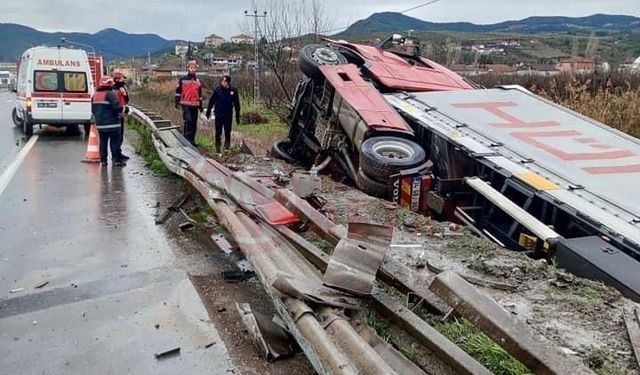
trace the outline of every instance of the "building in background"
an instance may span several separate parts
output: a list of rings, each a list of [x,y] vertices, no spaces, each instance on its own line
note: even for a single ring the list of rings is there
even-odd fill
[[[220,46],[224,43],[225,43],[225,39],[215,34],[212,34],[207,37],[205,37],[204,42],[204,46],[207,47],[212,48],[216,48]]]
[[[231,37],[231,42],[235,44],[253,44],[255,39],[251,36],[244,34],[240,34],[235,36]]]
[[[178,41],[175,46],[175,54],[178,56],[184,57],[187,55],[189,47],[189,43],[182,41]]]

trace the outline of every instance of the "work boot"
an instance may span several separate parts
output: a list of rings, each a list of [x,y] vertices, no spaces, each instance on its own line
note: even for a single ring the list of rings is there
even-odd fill
[[[230,145],[229,143],[225,143],[224,145],[224,149],[227,150],[229,150],[230,146]]]
[[[102,167],[105,167],[109,164],[105,161],[103,161],[100,163]]]
[[[125,161],[130,159],[130,157],[124,154],[121,154],[121,160],[124,160]]]
[[[222,153],[221,152],[221,148],[220,145],[216,145],[215,150],[217,151],[214,151],[218,154]]]
[[[120,160],[115,162],[114,161],[113,166],[118,167],[122,167],[126,166],[126,163],[122,160]]]

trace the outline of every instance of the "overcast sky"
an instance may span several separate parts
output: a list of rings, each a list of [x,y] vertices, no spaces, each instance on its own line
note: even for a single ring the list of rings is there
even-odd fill
[[[170,0],[129,0],[125,1],[101,0],[1,0],[0,5],[0,23],[18,23],[44,31],[67,31],[94,32],[110,27],[131,33],[154,33],[169,39],[202,40],[204,36],[215,33],[226,38],[246,30],[246,19],[242,10],[252,8],[252,0],[192,0],[188,1]],[[465,21],[481,24],[520,19],[539,15],[584,16],[600,13],[640,16],[640,0],[443,0],[406,14],[426,21],[441,22]],[[402,11],[425,2],[420,0],[395,1],[387,0],[324,0],[325,11],[334,28],[346,26],[375,12],[390,11]],[[268,10],[268,1],[306,1],[302,0],[258,0],[258,10]]]

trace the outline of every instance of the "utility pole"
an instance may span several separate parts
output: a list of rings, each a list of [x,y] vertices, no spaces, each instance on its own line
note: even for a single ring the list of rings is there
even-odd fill
[[[258,10],[254,9],[251,15],[248,10],[244,10],[245,16],[254,18],[254,53],[255,57],[254,68],[254,90],[253,94],[254,108],[257,111],[259,108],[259,100],[260,96],[259,87],[259,74],[260,70],[259,63],[259,33],[258,22],[259,18],[266,18],[267,13],[265,10],[262,14],[258,14]]]

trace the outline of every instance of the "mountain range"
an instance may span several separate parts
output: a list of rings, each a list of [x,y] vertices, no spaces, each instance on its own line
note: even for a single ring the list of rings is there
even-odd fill
[[[49,33],[40,31],[23,25],[4,23],[0,23],[0,61],[14,61],[20,58],[23,51],[33,46],[44,45],[55,46],[61,44],[61,38],[74,42],[80,43],[92,46],[98,55],[102,55],[108,60],[138,56],[142,56],[172,46],[175,42],[163,38],[155,34],[130,34],[111,28],[105,29],[95,33],[61,32]]]
[[[544,33],[582,33],[594,31],[606,31],[615,32],[633,30],[640,30],[640,18],[632,16],[596,14],[591,16],[575,18],[567,17],[531,17],[521,20],[482,25],[465,22],[443,23],[428,22],[399,13],[384,12],[373,14],[367,18],[356,22],[335,36],[345,38],[375,34],[405,33],[409,30],[420,32],[445,31],[476,33],[516,33],[521,34]],[[16,61],[27,48],[38,45],[57,45],[61,43],[61,38],[74,42],[90,45],[108,60],[141,56],[161,50],[167,50],[174,45],[175,41],[165,39],[155,34],[131,34],[111,28],[105,29],[93,34],[73,32],[44,32],[22,25],[0,22],[0,61]]]
[[[509,21],[492,24],[480,25],[466,22],[440,23],[428,22],[399,13],[391,12],[373,13],[367,18],[356,22],[337,35],[341,37],[360,36],[369,35],[373,33],[401,33],[410,30],[417,32],[450,31],[455,32],[482,33],[517,33],[521,34],[542,33],[562,33],[600,31],[620,31],[640,29],[640,18],[632,16],[618,15],[595,14],[590,16],[577,18],[553,16],[549,17],[531,17],[516,21]]]

